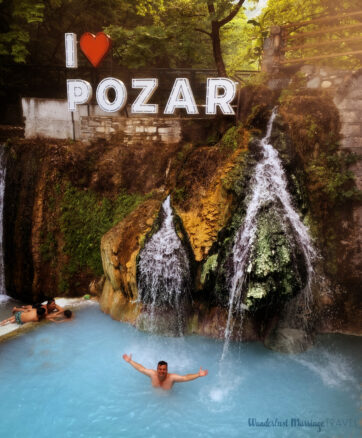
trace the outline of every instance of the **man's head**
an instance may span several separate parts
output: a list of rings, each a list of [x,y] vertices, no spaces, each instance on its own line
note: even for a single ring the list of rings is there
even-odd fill
[[[72,316],[72,311],[68,309],[64,311],[64,316],[67,318],[71,318]]]
[[[164,381],[166,379],[167,375],[168,366],[167,362],[163,361],[159,361],[157,367],[157,374],[160,381]]]
[[[48,311],[52,311],[56,309],[56,304],[54,299],[48,299],[47,304],[47,309]]]

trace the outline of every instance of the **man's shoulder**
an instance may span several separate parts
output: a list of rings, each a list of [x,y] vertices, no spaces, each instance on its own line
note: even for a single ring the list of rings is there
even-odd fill
[[[182,377],[181,375],[174,373],[168,373],[168,377],[172,380]]]

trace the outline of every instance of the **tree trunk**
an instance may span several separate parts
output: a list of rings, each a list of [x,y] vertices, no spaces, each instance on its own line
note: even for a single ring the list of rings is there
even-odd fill
[[[218,22],[212,21],[212,30],[211,34],[212,39],[213,51],[214,58],[219,77],[227,77],[225,65],[223,60],[221,48],[220,33],[220,28],[218,24]]]

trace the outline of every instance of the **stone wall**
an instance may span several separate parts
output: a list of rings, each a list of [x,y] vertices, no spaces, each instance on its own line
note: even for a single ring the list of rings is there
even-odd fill
[[[90,139],[95,139],[100,138],[109,140],[114,134],[121,133],[123,142],[126,145],[140,144],[147,142],[178,143],[181,139],[181,128],[180,119],[150,118],[133,118],[105,116],[80,117],[80,139],[86,141]]]
[[[357,71],[347,77],[335,93],[334,102],[338,109],[340,114],[342,139],[341,144],[341,148],[352,152],[359,156],[359,160],[351,168],[356,178],[356,184],[359,190],[362,190],[362,71]],[[354,269],[360,272],[362,264],[362,206],[358,205],[353,210],[353,219],[355,231],[352,241],[344,243],[353,248],[354,255],[353,259]]]
[[[211,115],[181,117],[173,116],[165,116],[161,114],[157,117],[146,115],[141,116],[129,113],[130,108],[121,112],[109,113],[102,111],[98,105],[78,105],[76,111],[70,113],[66,100],[57,99],[23,98],[22,103],[23,116],[25,120],[25,138],[48,138],[80,140],[86,142],[99,139],[109,140],[115,133],[123,137],[126,144],[141,143],[145,141],[168,143],[178,143],[181,138],[181,126],[186,126],[188,122],[195,124],[199,123],[202,130],[205,123],[211,125],[216,117]],[[227,120],[233,121],[235,118],[228,116]]]
[[[334,92],[350,77],[351,73],[350,71],[338,70],[329,67],[325,67],[309,65],[305,65],[299,70],[307,77],[307,82],[306,87],[312,89],[323,89],[328,90]]]
[[[341,138],[340,149],[354,153],[359,157],[358,161],[349,168],[355,175],[356,187],[362,191],[362,70],[358,70],[354,72],[338,70],[328,67],[305,65],[298,70],[305,75],[307,81],[305,86],[310,89],[322,89],[331,94],[335,104],[339,112],[341,127]],[[349,239],[344,239],[343,243],[352,255],[351,260],[353,266],[352,270],[356,271],[356,277],[362,273],[362,205],[355,205],[352,214],[353,225],[354,231]]]

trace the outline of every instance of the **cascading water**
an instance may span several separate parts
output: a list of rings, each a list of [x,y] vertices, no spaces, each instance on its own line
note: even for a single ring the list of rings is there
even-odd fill
[[[0,148],[0,301],[3,301],[7,299],[5,284],[4,266],[3,247],[3,206],[5,186],[6,167],[5,166],[5,153],[4,148],[2,145]]]
[[[222,359],[227,351],[231,334],[233,329],[233,314],[237,313],[242,321],[243,313],[246,307],[243,303],[243,287],[245,279],[245,273],[256,234],[258,213],[262,207],[271,202],[279,205],[281,223],[290,225],[297,244],[300,248],[303,255],[307,273],[307,279],[305,287],[301,292],[303,296],[305,308],[309,308],[311,297],[311,284],[313,277],[313,262],[316,257],[316,252],[311,241],[308,230],[293,207],[291,197],[287,190],[287,182],[283,168],[277,152],[269,142],[272,130],[273,123],[277,113],[274,109],[268,123],[266,135],[260,142],[262,157],[261,161],[257,164],[251,182],[251,192],[243,225],[239,229],[235,237],[232,252],[232,274],[229,280],[229,292],[228,315],[225,333],[225,341],[222,355]]]
[[[168,314],[170,319],[177,319],[170,323],[176,325],[176,334],[182,335],[184,324],[184,308],[188,300],[190,287],[190,266],[187,254],[179,237],[175,231],[173,213],[170,202],[170,197],[169,195],[162,205],[163,220],[160,228],[151,238],[146,244],[139,257],[138,270],[138,288],[141,301],[149,307],[151,320],[150,325],[151,331],[155,331],[157,322],[155,316],[158,310],[163,310]]]

